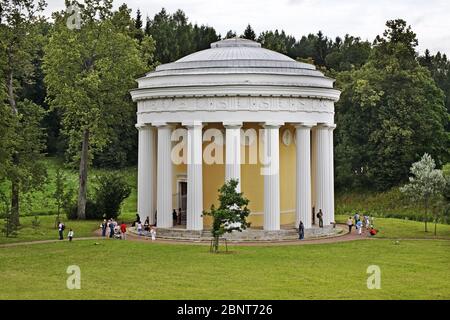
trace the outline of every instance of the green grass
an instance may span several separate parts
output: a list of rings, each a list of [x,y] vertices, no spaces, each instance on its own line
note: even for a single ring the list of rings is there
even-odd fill
[[[419,221],[424,221],[424,208],[417,203],[412,203],[408,197],[401,193],[398,187],[395,187],[390,190],[383,192],[347,192],[336,194],[336,200],[335,211],[337,215],[359,212],[359,213],[372,215],[378,217],[407,219]],[[432,220],[432,215],[430,212],[428,219]],[[440,222],[449,223],[444,220]],[[432,203],[433,206],[438,204]]]
[[[367,240],[330,244],[295,246],[261,247],[232,247],[230,254],[210,254],[207,246],[150,244],[146,243],[110,240],[100,240],[98,246],[91,240],[64,242],[7,248],[0,248],[0,299],[228,299],[450,299],[450,241],[400,241],[399,245],[390,240]],[[66,270],[69,265],[78,265],[81,269],[81,290],[67,290],[66,285]],[[368,290],[366,284],[368,275],[366,271],[369,265],[378,265],[381,269],[381,289]]]
[[[39,190],[35,190],[30,194],[23,195],[21,201],[21,216],[42,215],[55,215],[57,212],[57,206],[53,196],[55,189],[55,178],[57,169],[62,168],[65,178],[66,190],[72,190],[75,198],[78,188],[78,171],[74,169],[68,168],[57,158],[46,158],[45,162],[47,170],[47,177],[46,181]],[[124,175],[127,182],[132,188],[131,194],[124,202],[122,208],[122,214],[121,218],[125,219],[134,218],[137,208],[137,169],[133,167],[118,170],[89,168],[88,193],[92,197],[96,183],[96,177],[106,172],[119,172]],[[5,183],[0,185],[0,190],[9,195],[9,185]]]
[[[428,232],[424,232],[424,222],[415,221],[390,218],[380,218],[376,217],[374,221],[375,227],[379,232],[376,236],[378,238],[383,238],[414,239],[435,239],[437,238],[450,240],[450,225],[444,224],[437,224],[437,233],[435,237],[434,232],[434,223],[428,223]],[[340,223],[345,223],[349,216],[347,215],[336,215],[336,221]]]
[[[26,216],[28,217],[21,217],[21,226],[16,237],[6,237],[2,232],[0,235],[0,244],[8,243],[23,242],[44,240],[53,239],[59,239],[58,231],[55,227],[56,215],[52,215],[50,216],[39,216],[38,218],[40,223],[38,227],[34,227],[32,223],[34,217]],[[70,227],[74,230],[76,237],[89,237],[93,236],[94,231],[99,228],[100,222],[94,221],[68,221],[64,220],[66,227],[66,235]],[[2,229],[4,224],[4,220],[0,220],[0,229]]]

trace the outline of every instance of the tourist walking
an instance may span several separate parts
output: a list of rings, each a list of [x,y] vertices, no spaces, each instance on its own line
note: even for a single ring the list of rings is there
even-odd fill
[[[150,232],[152,240],[153,241],[157,240],[156,239],[156,228],[154,227],[152,227]]]
[[[109,225],[108,225],[110,229],[110,231],[109,238],[113,238],[114,236],[114,232],[115,224],[113,219],[110,219],[109,221]]]
[[[298,231],[299,229],[299,239],[302,240],[304,239],[304,225],[302,221],[300,221]]]
[[[107,222],[105,218],[100,226],[102,230],[102,237],[105,237],[106,236]]]
[[[349,233],[351,233],[353,225],[353,221],[352,217],[349,217],[346,224],[348,225]]]
[[[357,223],[360,219],[359,214],[356,212],[354,216],[355,226]]]
[[[125,240],[126,238],[126,233],[127,229],[126,231],[127,227],[126,224],[122,221],[121,225],[120,226],[121,235],[121,239]]]
[[[317,212],[317,217],[319,220],[319,227],[322,228],[323,228],[323,214],[321,209],[320,208],[318,214]]]
[[[59,236],[59,240],[63,240],[63,232],[65,228],[64,224],[62,222],[58,222],[58,228]]]
[[[147,217],[144,223],[144,230],[145,232],[149,232],[150,230],[150,228],[149,217]]]
[[[69,242],[71,242],[73,238],[74,234],[73,230],[71,229],[70,228],[68,235]]]

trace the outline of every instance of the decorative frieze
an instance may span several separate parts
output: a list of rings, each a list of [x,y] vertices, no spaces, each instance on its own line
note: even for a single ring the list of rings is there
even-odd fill
[[[200,97],[198,98],[155,99],[146,100],[138,102],[138,113],[178,112],[215,111],[252,111],[256,112],[261,111],[278,111],[299,112],[322,113],[327,113],[332,114],[334,111],[334,105],[332,101],[328,100],[302,98],[282,97]]]

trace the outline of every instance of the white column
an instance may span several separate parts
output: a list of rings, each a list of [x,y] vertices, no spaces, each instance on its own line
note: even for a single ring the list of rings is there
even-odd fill
[[[311,216],[312,205],[311,202],[311,147],[310,139],[311,135],[311,129],[314,124],[309,124],[305,123],[296,125],[296,181],[296,227],[298,227],[300,221],[302,221],[305,228],[311,228],[312,221]]]
[[[189,230],[203,230],[203,219],[202,215],[203,207],[202,169],[202,124],[199,120],[182,124],[188,128],[187,137],[187,214],[187,224],[186,228]]]
[[[153,156],[155,152],[154,130],[150,125],[138,124],[136,126],[139,132],[138,137],[138,206],[138,213],[141,221],[144,222],[148,216],[150,219],[150,223],[154,223],[154,216],[155,200],[154,196],[155,176],[155,169],[154,171],[155,164]]]
[[[263,126],[265,130],[264,133],[264,155],[262,173],[264,176],[264,230],[280,230],[280,186],[279,163],[279,128],[284,123],[272,123],[266,122]]]
[[[335,214],[334,210],[335,206],[334,197],[334,153],[333,132],[336,127],[335,123],[328,126],[329,134],[329,168],[330,186],[329,213],[330,222],[334,222],[335,220]]]
[[[226,134],[226,139],[225,143],[226,149],[225,177],[225,180],[228,181],[232,179],[238,179],[239,183],[237,187],[237,192],[240,192],[241,188],[240,170],[241,162],[241,130],[242,122],[224,122],[223,124],[225,128]]]
[[[172,199],[172,181],[173,177],[172,173],[171,146],[171,140],[172,126],[168,125],[165,123],[154,123],[153,125],[157,127],[158,133],[157,141],[158,139],[157,147],[158,151],[157,156],[157,221],[157,227],[165,228],[169,228],[173,227],[172,208],[173,210]]]
[[[330,196],[330,186],[331,182],[330,177],[330,156],[329,133],[328,126],[324,124],[317,125],[316,134],[316,149],[315,147],[316,154],[315,158],[317,162],[316,165],[316,181],[315,185],[316,189],[316,214],[321,208],[323,215],[323,221],[324,227],[329,225],[331,221],[330,216],[330,203],[331,205]],[[316,223],[318,226],[318,218]]]

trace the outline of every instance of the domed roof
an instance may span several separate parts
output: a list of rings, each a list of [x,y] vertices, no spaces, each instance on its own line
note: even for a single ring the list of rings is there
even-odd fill
[[[244,95],[255,91],[251,87],[264,87],[264,90],[272,91],[275,96],[281,87],[284,93],[288,89],[295,95],[296,88],[315,88],[332,89],[329,93],[330,99],[337,101],[339,95],[338,91],[333,89],[333,79],[326,77],[320,72],[313,65],[296,61],[288,56],[261,47],[261,44],[250,40],[238,38],[231,38],[212,43],[211,48],[188,55],[174,62],[160,65],[154,71],[147,73],[145,77],[138,79],[139,89],[162,89],[166,91],[172,88],[178,92],[184,91],[186,96],[195,91],[189,88],[209,88],[213,86],[228,95]],[[156,92],[152,92],[152,96],[157,96]]]
[[[156,68],[156,72],[167,70],[179,70],[190,69],[234,67],[237,68],[264,68],[265,71],[271,71],[276,72],[276,70],[270,70],[266,68],[285,69],[292,69],[315,70],[314,65],[298,62],[287,56],[274,51],[262,48],[260,43],[246,39],[236,38],[231,38],[212,43],[210,49],[199,51],[184,57],[172,63],[161,65]]]

